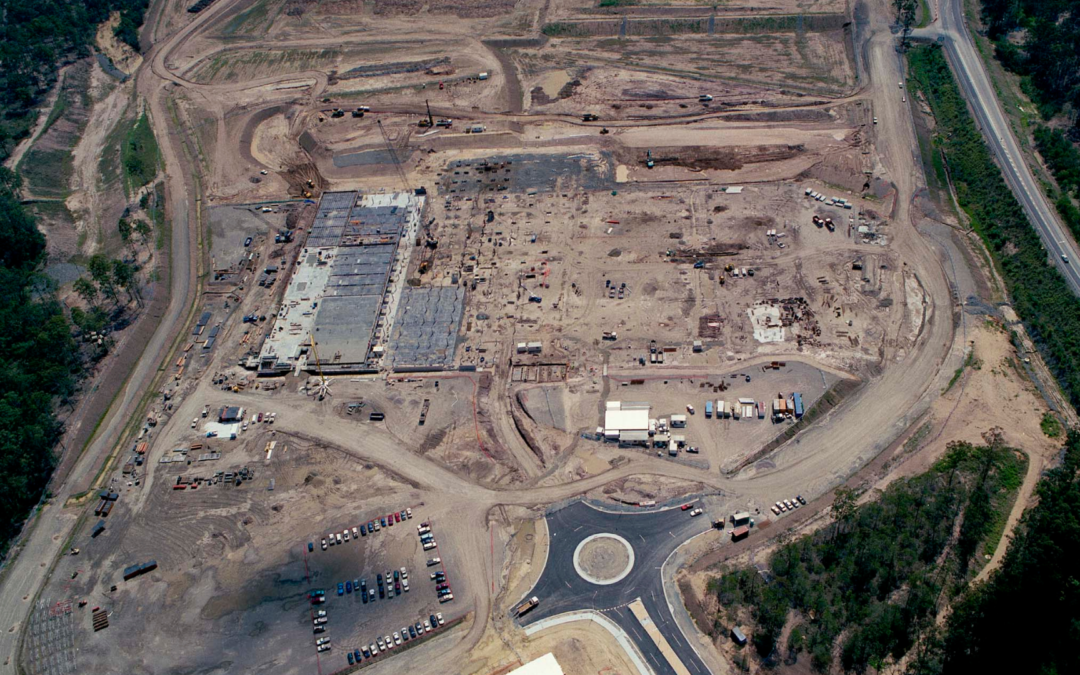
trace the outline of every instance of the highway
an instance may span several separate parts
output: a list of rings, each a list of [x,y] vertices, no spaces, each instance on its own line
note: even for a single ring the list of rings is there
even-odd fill
[[[1052,256],[1055,264],[1066,279],[1075,294],[1080,295],[1080,249],[1060,221],[1025,161],[1010,125],[1001,108],[983,63],[964,21],[962,0],[939,0],[940,15],[937,21],[926,28],[913,30],[910,37],[917,39],[936,40],[944,45],[963,95],[975,113],[977,121],[1012,190]]]

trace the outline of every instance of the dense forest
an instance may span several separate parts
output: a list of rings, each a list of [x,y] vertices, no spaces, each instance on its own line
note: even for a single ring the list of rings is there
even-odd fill
[[[1047,118],[1070,105],[1074,112],[1073,123],[1077,124],[1080,119],[1075,116],[1075,111],[1080,109],[1080,0],[983,0],[982,15],[988,29],[988,36],[994,43],[997,56],[1006,67],[1024,77],[1025,90]]]
[[[834,505],[835,523],[811,535],[781,546],[770,559],[767,574],[752,568],[724,573],[710,584],[724,609],[722,623],[736,624],[740,608],[748,609],[753,620],[751,638],[755,651],[768,662],[782,659],[791,665],[807,654],[815,671],[830,672],[838,639],[840,663],[845,671],[862,672],[904,655],[933,622],[941,598],[951,596],[969,580],[979,559],[998,541],[1009,506],[1021,483],[1026,464],[1022,455],[1004,446],[999,433],[990,432],[984,445],[951,443],[944,458],[926,474],[892,483],[877,500],[855,507],[855,494],[839,490]],[[793,623],[786,644],[778,641],[787,623]]]
[[[0,121],[0,162],[7,158],[15,144],[28,134],[37,116],[37,107],[56,81],[59,68],[65,61],[89,55],[99,23],[106,21],[113,10],[121,12],[121,20],[116,29],[117,37],[138,50],[138,28],[142,22],[149,0],[0,0]]]
[[[994,162],[981,134],[971,118],[939,46],[926,46],[910,51],[908,55],[911,76],[930,106],[936,122],[935,145],[942,154],[955,188],[957,201],[990,251],[1005,282],[1011,301],[1039,348],[1045,360],[1074,406],[1080,407],[1080,299],[1073,294],[1059,271],[1049,263],[1042,243]]]
[[[942,634],[931,634],[910,671],[914,675],[965,675],[969,673],[1029,673],[1046,675],[1080,672],[1080,488],[1080,432],[1073,430],[1068,434],[1062,465],[1046,473],[1037,487],[1038,503],[1024,515],[1000,568],[983,584],[976,586],[955,604]]]
[[[18,199],[19,178],[16,174],[0,167],[0,491],[5,497],[0,503],[0,550],[4,547],[41,495],[53,468],[53,450],[62,431],[54,413],[54,402],[72,392],[79,369],[79,356],[63,306],[55,298],[45,276],[39,273],[45,250],[45,240]]]
[[[1080,198],[1080,151],[1073,145],[1062,131],[1039,125],[1034,128],[1034,138],[1038,149],[1054,176],[1061,191],[1050,189],[1049,196],[1053,202],[1063,221],[1076,239],[1080,241],[1080,208],[1077,208],[1075,200]]]

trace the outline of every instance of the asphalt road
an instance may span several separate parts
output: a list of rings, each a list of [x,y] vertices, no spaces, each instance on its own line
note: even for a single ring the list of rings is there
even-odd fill
[[[1010,125],[1001,108],[983,63],[965,24],[962,0],[939,0],[940,14],[938,21],[927,28],[913,30],[912,38],[936,40],[944,45],[964,96],[975,113],[977,121],[1012,190],[1020,202],[1027,216],[1041,237],[1055,264],[1066,279],[1075,294],[1080,295],[1080,249],[1057,217],[1056,212],[1046,198],[1023,157]],[[1068,256],[1069,262],[1064,261],[1063,256]]]
[[[711,528],[708,513],[693,518],[679,508],[645,513],[615,513],[599,510],[583,502],[577,502],[546,517],[551,538],[548,559],[542,575],[528,595],[538,597],[541,603],[522,618],[523,626],[561,614],[585,610],[597,610],[622,628],[634,643],[656,675],[674,675],[674,672],[626,605],[640,598],[654,623],[692,674],[705,675],[710,672],[677,626],[665,598],[660,568],[673,550],[690,538]],[[624,579],[609,585],[597,585],[585,580],[576,571],[573,558],[578,544],[589,536],[605,532],[619,535],[631,543],[635,556],[633,568]]]

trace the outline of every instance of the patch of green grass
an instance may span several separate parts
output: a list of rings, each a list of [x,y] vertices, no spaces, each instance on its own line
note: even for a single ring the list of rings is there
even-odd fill
[[[1050,438],[1059,438],[1063,433],[1063,426],[1059,420],[1052,412],[1046,411],[1040,422],[1040,428],[1045,435]]]
[[[35,146],[25,154],[19,164],[18,169],[33,196],[63,199],[69,195],[68,185],[73,168],[73,160],[70,150],[57,149],[47,150],[39,149]]]
[[[957,368],[945,389],[944,389],[942,393],[948,392],[959,379],[966,368],[971,367],[978,369],[981,365],[975,358],[973,351],[968,353],[968,354],[961,366]]]
[[[125,190],[129,195],[152,181],[157,175],[160,158],[160,152],[147,115],[144,111],[135,122],[128,133],[122,146],[121,161],[125,177]]]
[[[239,32],[246,33],[252,32],[259,28],[259,26],[267,17],[269,13],[268,0],[261,0],[248,9],[239,13],[230,20],[222,29],[222,34],[228,36]]]

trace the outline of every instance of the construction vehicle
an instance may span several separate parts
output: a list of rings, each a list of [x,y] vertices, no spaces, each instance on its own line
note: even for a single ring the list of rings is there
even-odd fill
[[[435,127],[446,128],[451,128],[453,123],[452,119],[444,118],[435,122]]]
[[[533,596],[517,607],[514,614],[519,617],[538,606],[540,600],[535,596]]]
[[[316,345],[313,334],[308,337],[310,337],[310,345],[312,353],[314,357],[320,381],[318,389],[318,400],[321,401],[327,396],[331,394],[328,380],[324,375],[321,369],[321,363],[317,354]]]
[[[708,103],[713,101],[713,96],[706,94],[701,94],[698,99],[700,103]]]
[[[425,103],[427,108],[427,116],[425,119],[421,119],[418,123],[418,127],[423,128],[431,128],[435,126],[434,122],[428,101],[426,99]]]
[[[585,113],[583,116],[583,121],[588,122],[595,121],[599,121],[599,116],[595,114],[589,113]]]
[[[654,168],[654,161],[651,155],[651,150],[647,150],[646,168],[650,169]]]

